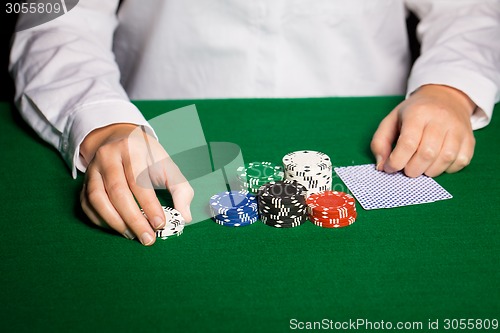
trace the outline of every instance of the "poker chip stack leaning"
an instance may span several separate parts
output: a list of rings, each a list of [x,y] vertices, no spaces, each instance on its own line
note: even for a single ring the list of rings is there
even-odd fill
[[[162,206],[164,213],[166,222],[165,226],[161,229],[156,230],[156,237],[164,240],[169,238],[173,236],[180,236],[183,232],[184,227],[185,225],[185,221],[181,214],[176,210],[170,207]],[[147,219],[147,216],[141,208],[143,214]]]
[[[213,220],[217,223],[221,225],[233,227],[247,226],[255,223],[258,219],[258,207],[256,197],[247,191],[230,191],[228,192],[223,192],[213,195],[210,199],[210,208]]]
[[[271,162],[251,162],[237,169],[237,177],[240,184],[241,189],[248,191],[251,193],[256,194],[259,188],[263,185],[269,182],[274,181],[279,181],[283,180],[284,176],[282,167],[275,164]]]
[[[305,197],[307,190],[304,186],[295,181],[284,180],[282,181],[270,182],[264,185],[259,189],[257,194],[259,211],[261,221],[266,225],[278,228],[289,228],[301,225],[307,220],[307,216],[308,211]]]
[[[288,153],[282,160],[284,167],[285,179],[294,180],[305,186],[307,189],[307,196],[321,191],[331,190],[332,182],[332,164],[329,156],[321,152],[305,150]]]
[[[310,195],[306,200],[309,210],[309,217],[312,223],[318,226],[326,228],[335,228],[349,226],[355,222],[357,215],[354,197],[346,193],[334,191],[323,191]]]

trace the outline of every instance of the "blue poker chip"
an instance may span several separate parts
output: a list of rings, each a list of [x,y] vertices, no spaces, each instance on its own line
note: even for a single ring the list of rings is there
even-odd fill
[[[250,225],[254,223],[258,220],[258,216],[256,216],[252,218],[240,219],[227,219],[222,218],[214,217],[214,221],[218,224],[228,226],[236,227],[241,226],[245,226]]]
[[[237,227],[250,225],[256,222],[259,218],[258,211],[258,204],[255,196],[247,191],[243,190],[241,191],[229,191],[216,194],[211,197],[209,204],[212,215],[212,219],[218,224],[233,227]]]
[[[255,222],[245,222],[227,223],[222,222],[218,221],[214,221],[218,224],[221,225],[228,227],[242,227],[251,225],[255,223],[258,220],[255,220]]]
[[[250,219],[256,217],[254,216],[258,216],[258,212],[256,211],[257,212],[246,214],[233,215],[221,214],[213,214],[214,217],[222,219],[239,220]]]
[[[212,215],[221,215],[236,216],[253,214],[258,211],[258,207],[257,203],[252,203],[252,204],[246,207],[241,208],[225,209],[220,209],[216,210],[211,208]]]
[[[221,222],[228,223],[248,222],[250,222],[254,221],[258,219],[258,217],[257,215],[252,217],[238,218],[226,218],[218,216],[215,216],[214,219]]]
[[[215,221],[218,222],[226,224],[245,223],[253,223],[258,220],[258,217],[254,217],[254,218],[238,220],[234,219],[228,219],[218,218],[214,218]]]
[[[234,214],[213,214],[213,216],[219,217],[227,219],[237,219],[252,218],[259,215],[258,210],[256,210],[251,212],[246,213]]]
[[[257,202],[256,197],[252,194],[247,191],[226,191],[228,192],[223,192],[213,195],[210,199],[210,206],[212,211],[217,214],[226,214],[242,212],[247,214],[256,210]]]
[[[217,212],[212,211],[211,214],[212,217],[216,217],[220,219],[239,220],[250,219],[255,217],[258,216],[259,212],[258,213],[258,208],[255,208],[250,211],[240,212],[242,211],[233,212],[235,211],[226,211],[225,213],[221,214]]]

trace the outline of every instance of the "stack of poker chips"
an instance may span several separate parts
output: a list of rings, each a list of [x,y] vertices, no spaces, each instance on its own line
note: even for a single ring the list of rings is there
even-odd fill
[[[180,236],[183,232],[184,227],[185,225],[185,221],[181,214],[176,210],[174,208],[163,206],[163,209],[165,217],[166,223],[164,227],[160,229],[156,230],[156,237],[164,240],[174,236]],[[147,219],[147,216],[141,208],[143,214]]]
[[[285,174],[285,179],[294,180],[305,186],[307,189],[307,196],[321,191],[331,190],[332,182],[332,164],[329,156],[321,152],[305,150],[292,152],[284,156],[282,160],[283,162]]]
[[[263,185],[272,181],[279,181],[283,180],[284,176],[282,167],[275,164],[271,162],[253,162],[245,164],[237,169],[237,178],[240,184],[241,189],[248,191],[251,193],[256,194],[259,188]]]
[[[261,221],[266,225],[278,228],[289,228],[302,225],[307,219],[308,215],[308,211],[305,197],[307,190],[304,186],[295,181],[283,180],[285,181],[270,182],[264,185],[259,189],[257,194],[259,211]]]
[[[334,191],[325,191],[313,194],[308,197],[306,201],[309,209],[309,218],[314,225],[326,228],[335,228],[348,226],[354,223],[357,217],[355,201],[353,197],[347,193]]]
[[[230,191],[226,192],[222,192],[214,195],[210,198],[210,208],[213,220],[217,223],[224,226],[237,227],[250,225],[254,223],[258,220],[258,207],[256,197],[252,194],[246,191]]]

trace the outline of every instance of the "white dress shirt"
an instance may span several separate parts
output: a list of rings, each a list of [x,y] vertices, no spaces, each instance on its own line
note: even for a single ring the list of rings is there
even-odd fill
[[[76,168],[84,171],[86,166],[79,155],[79,145],[93,129],[120,122],[148,125],[140,112],[129,100],[154,99],[357,96],[409,94],[424,84],[441,84],[451,86],[465,92],[479,107],[471,119],[474,129],[486,126],[491,119],[493,106],[500,98],[500,0],[209,0],[125,0],[117,12],[118,0],[80,0],[79,4],[66,14],[48,23],[16,33],[11,53],[11,68],[16,84],[16,102],[23,116],[39,135],[58,149],[76,176]],[[419,17],[418,35],[421,40],[421,55],[410,70],[410,59],[405,20],[409,9]]]

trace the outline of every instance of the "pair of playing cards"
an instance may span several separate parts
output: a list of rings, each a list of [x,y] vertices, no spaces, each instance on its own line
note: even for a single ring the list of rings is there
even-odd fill
[[[416,178],[410,178],[406,176],[401,172],[390,174],[376,170],[375,164],[341,167],[334,168],[335,172],[349,189],[362,207],[366,210],[385,208],[391,208],[419,204],[428,203],[452,198],[452,195],[448,192],[433,179],[424,175]]]

